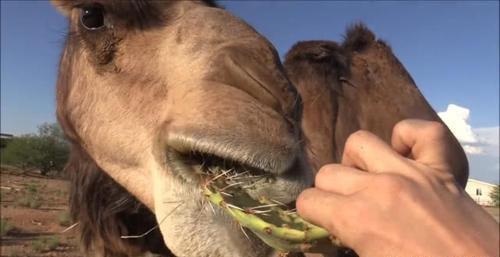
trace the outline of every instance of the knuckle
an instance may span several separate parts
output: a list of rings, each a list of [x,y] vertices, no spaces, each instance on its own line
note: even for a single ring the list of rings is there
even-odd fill
[[[443,124],[439,122],[435,121],[431,121],[426,125],[425,132],[428,137],[437,138],[441,138],[445,136],[448,132],[446,126]]]
[[[415,119],[407,119],[397,122],[394,126],[392,132],[393,135],[406,135],[408,132],[414,125]]]
[[[407,130],[413,127],[415,122],[420,123],[421,132],[426,136],[435,138],[438,137],[443,137],[449,133],[447,127],[443,123],[436,121],[423,120],[413,119],[408,119],[397,122],[393,129],[393,134],[400,134],[404,135]]]
[[[403,120],[396,123],[393,128],[393,135],[395,132],[399,132],[404,131],[409,124],[412,120],[408,119],[404,120]],[[397,134],[399,133],[395,133]]]
[[[338,164],[329,164],[322,166],[318,172],[315,177],[315,184],[316,184],[321,181],[329,180],[335,173],[334,171],[338,166]]]
[[[363,130],[359,130],[349,135],[349,136],[346,141],[345,146],[345,151],[351,151],[361,144],[360,143],[370,134],[370,132]]]
[[[328,164],[323,166],[319,169],[319,170],[316,177],[323,176],[324,176],[328,173],[332,172],[335,168],[338,165],[334,164]]]

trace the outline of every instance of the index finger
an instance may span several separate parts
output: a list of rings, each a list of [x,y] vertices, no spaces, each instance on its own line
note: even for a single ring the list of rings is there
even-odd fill
[[[296,204],[298,214],[303,218],[312,223],[328,230],[332,234],[340,238],[339,231],[342,230],[338,228],[338,220],[342,218],[338,216],[343,214],[342,210],[345,210],[347,202],[346,197],[335,193],[325,191],[315,188],[309,188],[302,192],[297,199]]]

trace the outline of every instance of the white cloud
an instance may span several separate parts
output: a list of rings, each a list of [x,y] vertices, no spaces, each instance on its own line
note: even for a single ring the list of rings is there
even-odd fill
[[[467,155],[469,163],[470,177],[486,181],[492,183],[499,183],[499,177],[500,160],[499,155],[499,139],[500,127],[472,128],[468,122],[470,115],[470,110],[461,106],[450,104],[446,111],[437,113],[440,117],[450,129],[457,139],[458,139]]]
[[[468,145],[464,145],[462,146],[465,152],[469,154],[480,154],[484,153],[484,150],[480,147]]]
[[[484,128],[474,128],[473,131],[477,136],[479,142],[484,150],[484,153],[488,155],[499,156],[500,148],[499,150],[500,131],[500,127],[486,127]]]
[[[446,111],[437,113],[443,121],[450,129],[455,136],[462,145],[465,151],[470,154],[479,154],[483,153],[483,148],[476,144],[480,143],[477,136],[474,132],[472,128],[468,123],[468,121],[470,114],[470,110],[464,107],[459,106],[454,104],[449,104]]]

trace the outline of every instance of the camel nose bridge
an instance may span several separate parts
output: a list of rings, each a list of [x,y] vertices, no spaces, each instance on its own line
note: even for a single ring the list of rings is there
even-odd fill
[[[219,48],[210,62],[210,70],[207,74],[206,79],[234,87],[245,92],[260,102],[271,108],[282,115],[288,122],[295,123],[299,122],[301,110],[300,97],[296,89],[291,83],[285,74],[284,69],[275,50],[265,39],[259,38],[250,40],[246,40],[242,43],[233,44]]]
[[[237,17],[233,16],[222,10],[211,8],[200,8],[189,12],[181,18],[187,22],[179,24],[174,31],[183,31],[182,41],[188,51],[200,57],[196,65],[202,72],[201,79],[234,87],[245,92],[257,100],[281,114],[289,120],[298,120],[297,110],[298,94],[289,81],[282,66],[279,56],[273,45],[257,31]],[[201,22],[193,22],[193,20],[199,21],[199,17],[207,17]]]

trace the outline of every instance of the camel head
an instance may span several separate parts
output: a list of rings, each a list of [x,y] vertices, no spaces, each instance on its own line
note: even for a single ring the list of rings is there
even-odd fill
[[[454,175],[461,186],[465,187],[468,176],[468,164],[465,154],[458,141],[444,124],[419,90],[411,76],[395,55],[387,43],[377,38],[365,25],[358,23],[347,29],[344,40],[341,44],[331,41],[304,41],[296,43],[287,53],[284,64],[288,76],[297,88],[303,100],[303,118],[301,124],[305,138],[307,155],[314,172],[327,163],[340,162],[347,138],[358,130],[368,130],[390,144],[393,127],[400,121],[406,119],[421,119],[441,123],[461,157],[452,161],[456,168]]]
[[[213,210],[204,197],[201,186],[206,180],[206,166],[221,170],[233,169],[247,176],[261,176],[265,178],[255,181],[247,193],[254,198],[262,196],[284,203],[291,203],[302,190],[312,184],[312,178],[302,148],[299,119],[300,115],[300,98],[286,76],[273,46],[245,22],[218,8],[210,1],[52,1],[69,19],[68,35],[61,58],[57,88],[57,117],[73,147],[73,153],[91,162],[153,211],[167,246],[177,256],[266,256],[272,250],[254,237],[246,238],[237,223],[220,210]]]

